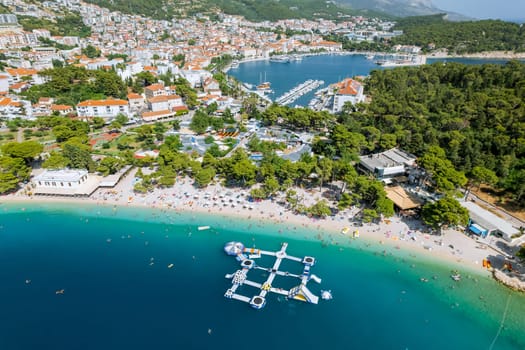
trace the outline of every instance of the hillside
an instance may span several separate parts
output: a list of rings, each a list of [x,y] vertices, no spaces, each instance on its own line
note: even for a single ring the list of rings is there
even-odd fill
[[[272,21],[290,18],[318,18],[335,19],[341,14],[352,14],[349,8],[330,2],[315,0],[199,0],[192,1],[176,0],[151,0],[146,2],[141,0],[86,0],[86,2],[95,4],[116,11],[133,14],[138,14],[157,19],[164,19],[169,20],[175,17],[181,17],[198,13],[211,14],[220,9],[225,13],[235,15],[241,15],[249,20],[256,21],[268,20]]]
[[[525,28],[515,23],[493,20],[468,21],[460,22],[450,22],[443,18],[446,17],[442,14],[429,16],[411,17],[400,19],[394,29],[401,29],[405,34],[393,40],[393,44],[407,44],[427,47],[428,44],[433,43],[436,48],[444,48],[448,49],[450,53],[456,53],[460,54],[487,51],[512,51],[521,52],[525,51]]]
[[[406,16],[425,15],[443,12],[433,6],[431,0],[339,0],[340,3],[345,4],[353,8],[358,9],[374,10],[387,13],[391,15],[402,17]]]

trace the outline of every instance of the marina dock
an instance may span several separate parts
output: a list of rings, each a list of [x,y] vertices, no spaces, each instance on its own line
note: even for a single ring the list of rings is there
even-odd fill
[[[236,271],[232,274],[226,274],[225,277],[231,279],[232,285],[226,292],[224,296],[230,299],[234,299],[248,303],[253,307],[257,309],[263,308],[266,303],[266,295],[271,292],[285,296],[290,299],[298,300],[314,304],[318,303],[319,297],[313,294],[306,286],[310,279],[317,283],[321,283],[321,279],[315,275],[310,273],[310,269],[315,263],[315,258],[308,256],[300,258],[286,254],[288,243],[282,243],[281,249],[275,252],[262,250],[254,248],[245,248],[241,242],[227,242],[224,248],[225,252],[231,256],[235,256],[240,263],[241,269]],[[303,264],[303,271],[300,275],[278,270],[284,258]],[[300,283],[289,290],[272,286],[276,276],[281,276],[299,279]],[[256,269],[268,272],[268,277],[264,283],[258,283],[247,278],[248,272],[252,269]],[[258,266],[253,259],[259,258],[263,255],[271,256],[275,257],[275,262],[271,268]],[[259,289],[259,293],[251,297],[237,293],[237,289],[242,285],[246,285]]]
[[[315,89],[325,82],[321,80],[306,80],[306,81],[298,85],[287,92],[275,100],[276,103],[280,105],[287,105],[292,103],[305,94]]]

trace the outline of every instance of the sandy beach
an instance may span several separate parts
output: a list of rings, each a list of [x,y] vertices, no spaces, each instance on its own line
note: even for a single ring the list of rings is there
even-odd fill
[[[269,222],[284,224],[291,230],[306,228],[315,233],[314,238],[329,242],[334,237],[350,246],[352,241],[357,240],[376,245],[384,245],[385,251],[392,252],[399,250],[414,256],[435,259],[450,265],[452,269],[459,268],[466,269],[479,274],[488,275],[489,271],[482,267],[482,261],[489,256],[497,256],[499,253],[456,230],[445,230],[443,235],[433,235],[426,233],[426,229],[419,220],[395,216],[384,220],[378,224],[360,224],[353,221],[353,217],[360,209],[354,207],[324,219],[310,218],[303,215],[298,215],[285,208],[284,203],[279,199],[273,201],[247,202],[248,191],[226,188],[218,184],[213,184],[204,189],[195,189],[190,178],[178,178],[173,188],[157,189],[146,194],[137,194],[132,191],[135,171],[131,171],[114,189],[99,189],[89,198],[50,197],[44,196],[26,196],[22,191],[2,198],[4,202],[19,203],[22,208],[25,203],[69,203],[101,205],[99,206],[146,207],[169,211],[179,211],[201,213],[237,218],[241,217],[262,224]],[[298,188],[297,192],[303,199],[303,204],[309,205],[327,195],[318,188],[308,191]],[[354,237],[357,232],[359,237]]]

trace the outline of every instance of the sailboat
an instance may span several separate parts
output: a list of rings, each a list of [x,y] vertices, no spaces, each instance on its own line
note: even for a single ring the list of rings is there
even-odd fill
[[[266,73],[265,71],[264,78],[264,83],[262,80],[262,73],[260,73],[260,84],[255,88],[259,91],[265,93],[270,93],[274,92],[271,89],[271,83],[267,81],[266,80]]]

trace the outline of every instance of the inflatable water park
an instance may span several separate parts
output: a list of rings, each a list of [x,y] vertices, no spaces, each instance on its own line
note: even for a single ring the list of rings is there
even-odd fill
[[[318,305],[319,297],[313,294],[307,287],[307,283],[311,280],[317,283],[321,283],[321,279],[315,275],[310,273],[311,267],[315,265],[315,257],[307,256],[300,258],[286,254],[288,243],[282,243],[281,249],[275,252],[262,250],[254,248],[247,248],[240,242],[236,242],[232,241],[225,244],[224,249],[225,253],[231,256],[235,256],[236,260],[240,262],[241,268],[232,274],[226,274],[225,277],[231,279],[232,285],[226,292],[224,296],[229,299],[235,299],[247,303],[255,309],[262,309],[266,304],[266,296],[269,292],[285,296],[289,299],[293,299]],[[284,259],[288,259],[303,264],[303,271],[301,275],[279,270],[280,265]],[[299,280],[299,284],[291,289],[286,289],[273,286],[272,284],[276,276],[281,276],[295,278]],[[248,272],[254,269],[268,272],[268,276],[265,282],[259,283],[248,279]],[[275,257],[275,261],[272,267],[265,267],[257,265],[254,259],[257,259],[264,255]],[[237,289],[243,285],[251,286],[259,290],[259,293],[250,297],[237,293]],[[322,291],[322,298],[328,300],[332,298],[330,291]]]

